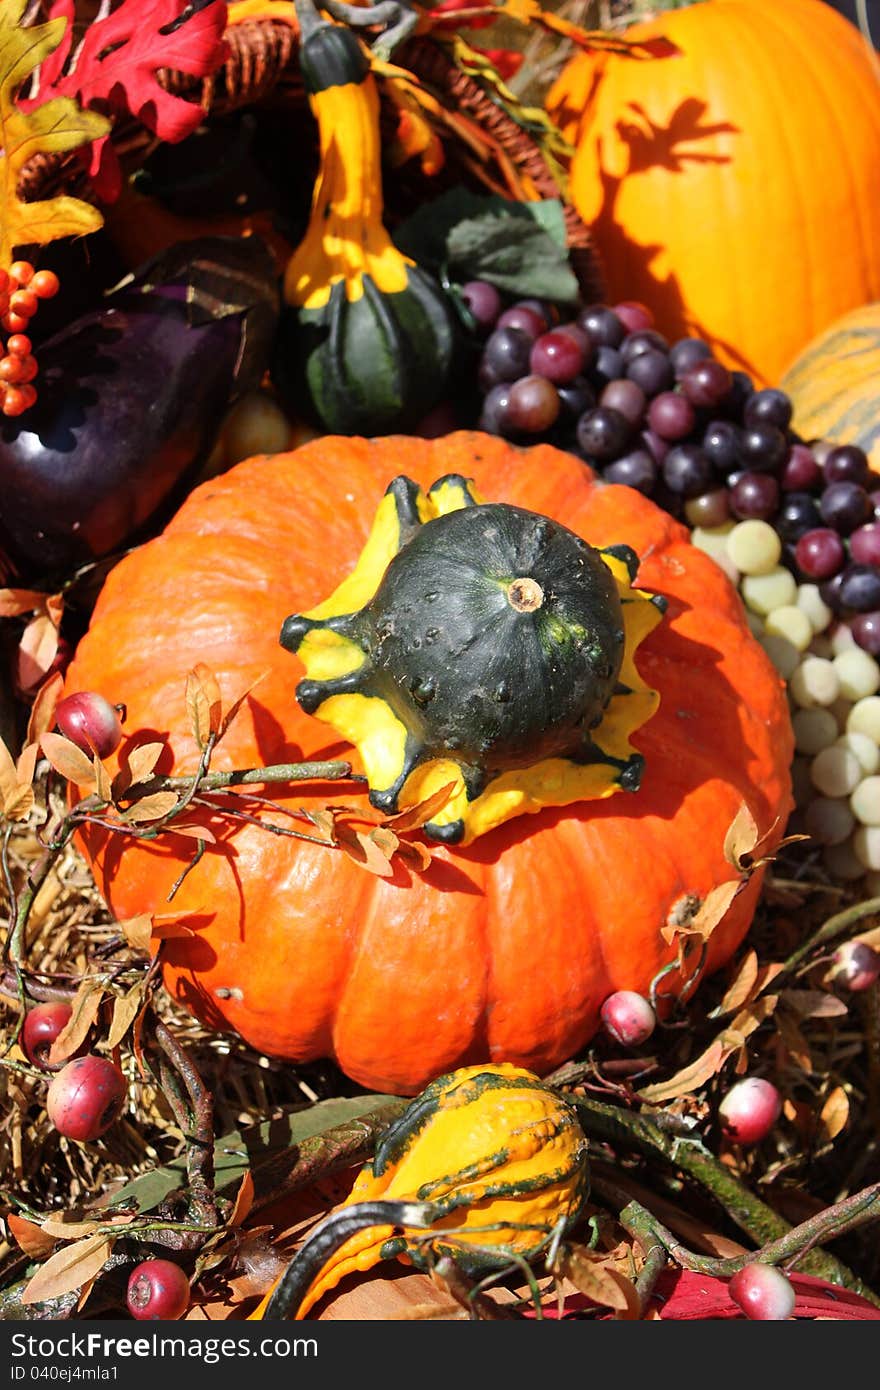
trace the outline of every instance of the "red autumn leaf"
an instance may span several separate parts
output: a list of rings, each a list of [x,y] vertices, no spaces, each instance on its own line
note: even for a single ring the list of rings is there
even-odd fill
[[[75,97],[82,107],[132,114],[161,140],[175,144],[194,132],[205,115],[200,105],[169,92],[158,80],[162,69],[202,78],[214,72],[225,59],[228,49],[223,37],[227,11],[225,0],[214,0],[202,9],[188,12],[184,0],[123,0],[116,10],[90,24],[80,47],[71,60],[69,37],[62,43],[63,54],[54,54],[52,63],[42,71],[39,102],[56,95]],[[117,195],[120,173],[108,138],[93,142],[89,171],[103,197]],[[72,26],[73,0],[55,0],[50,15],[68,18],[68,37]]]

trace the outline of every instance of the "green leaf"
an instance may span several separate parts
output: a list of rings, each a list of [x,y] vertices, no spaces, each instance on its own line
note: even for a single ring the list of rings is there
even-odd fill
[[[253,1175],[257,1200],[264,1202],[290,1188],[290,1178],[296,1168],[318,1167],[337,1150],[344,1155],[347,1141],[363,1136],[368,1141],[371,1127],[384,1128],[408,1104],[404,1099],[380,1094],[368,1094],[356,1097],[330,1099],[292,1111],[276,1119],[231,1132],[216,1141],[214,1155],[216,1192],[229,1194],[249,1171]],[[113,1207],[135,1202],[140,1213],[152,1211],[172,1192],[187,1187],[186,1158],[182,1155],[166,1166],[140,1176],[113,1194]],[[327,1138],[327,1145],[310,1142]]]
[[[460,283],[473,279],[485,280],[510,295],[538,297],[560,303],[576,303],[578,296],[578,282],[568,262],[567,255],[535,221],[504,215],[488,214],[461,222],[451,232],[447,241],[449,278]]]
[[[395,231],[394,240],[399,249],[419,264],[459,286],[472,279],[485,279],[510,294],[545,298],[558,303],[576,303],[579,285],[568,261],[567,240],[562,203],[557,199],[517,202],[495,195],[480,195],[458,186],[430,202],[422,205]]]

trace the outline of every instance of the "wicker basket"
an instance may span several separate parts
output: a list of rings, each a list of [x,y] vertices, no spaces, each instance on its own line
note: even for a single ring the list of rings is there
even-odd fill
[[[429,38],[411,39],[395,52],[394,63],[411,71],[445,109],[466,116],[481,140],[471,145],[442,130],[445,162],[438,174],[424,175],[413,158],[386,183],[385,198],[389,224],[456,183],[514,199],[522,196],[523,184],[541,198],[562,198],[571,264],[587,301],[602,298],[604,280],[588,228],[564,195],[540,144],[498,105],[478,81],[458,69],[443,45]],[[310,122],[298,64],[298,35],[292,27],[276,20],[254,20],[231,25],[226,32],[228,55],[224,65],[207,79],[195,79],[181,73],[165,71],[160,78],[168,90],[201,104],[208,120],[250,108],[288,114],[295,131],[297,121]],[[20,194],[30,200],[66,190],[88,198],[90,190],[75,152],[59,156],[38,155],[23,170]],[[127,175],[141,167],[158,145],[156,140],[140,123],[128,118],[117,122],[111,138]],[[316,144],[304,124],[301,139],[292,138],[290,148],[302,150]],[[382,112],[391,133],[396,113],[385,97]],[[315,173],[304,156],[308,188]]]

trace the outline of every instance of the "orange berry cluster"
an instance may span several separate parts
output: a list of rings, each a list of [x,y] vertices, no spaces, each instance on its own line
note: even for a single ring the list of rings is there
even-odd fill
[[[59,280],[54,272],[47,270],[36,271],[30,262],[21,260],[13,263],[7,271],[0,268],[0,324],[9,334],[5,353],[0,359],[0,413],[8,417],[20,415],[34,404],[38,393],[33,384],[38,368],[26,330],[42,299],[52,298],[59,291]]]

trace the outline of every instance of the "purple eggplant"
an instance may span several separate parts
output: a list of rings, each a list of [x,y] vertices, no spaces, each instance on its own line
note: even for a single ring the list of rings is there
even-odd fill
[[[215,237],[180,243],[139,269],[91,310],[35,348],[39,365],[37,402],[27,413],[0,424],[0,547],[6,562],[7,580],[35,585],[66,581],[79,569],[141,540],[164,521],[183,496],[215,441],[226,407],[239,395],[257,386],[265,373],[279,314],[278,268],[269,250],[258,238]]]

